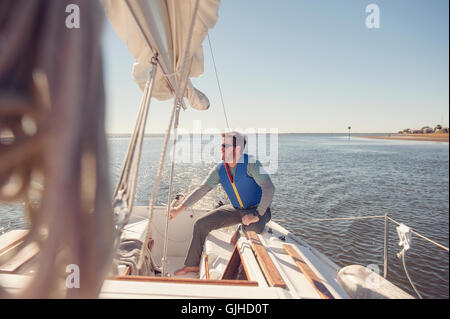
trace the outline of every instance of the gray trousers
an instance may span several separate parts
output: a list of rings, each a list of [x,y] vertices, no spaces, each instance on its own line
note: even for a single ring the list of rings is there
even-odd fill
[[[247,209],[237,209],[230,205],[225,205],[215,209],[201,217],[194,223],[193,236],[187,256],[185,260],[185,266],[199,266],[205,240],[210,231],[224,227],[235,225],[241,223],[242,218],[244,215],[252,213],[256,211],[256,207]],[[256,231],[254,232],[259,233],[263,231],[266,224],[271,218],[270,206],[263,215],[259,217],[259,221],[248,226],[242,225],[244,230]]]

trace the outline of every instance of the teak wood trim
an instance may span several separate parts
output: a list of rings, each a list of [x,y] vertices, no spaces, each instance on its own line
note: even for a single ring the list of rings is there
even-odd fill
[[[205,264],[205,279],[208,280],[210,279],[209,269],[208,258],[208,254],[205,254],[204,262]]]
[[[113,280],[135,281],[150,282],[174,283],[187,284],[194,284],[217,285],[240,286],[258,286],[258,283],[254,281],[232,280],[207,280],[192,278],[172,278],[162,277],[140,276],[119,276],[112,279]]]
[[[247,269],[247,267],[245,263],[242,255],[240,250],[238,246],[238,243],[236,243],[235,248],[238,251],[241,262],[242,265],[247,279],[249,280],[250,278],[249,273]]]
[[[17,254],[13,256],[7,261],[0,266],[0,273],[14,273],[21,267],[31,260],[35,256],[38,254],[39,250],[38,245],[34,242],[29,244],[17,252]]]
[[[242,255],[238,246],[238,244],[236,244],[232,254],[223,273],[221,280],[231,279],[230,276],[232,277],[232,276],[237,269],[238,269],[239,265],[242,265],[247,279],[247,281],[250,277],[248,271],[243,259]]]
[[[26,230],[11,230],[13,231],[7,233],[0,236],[0,255],[6,251],[20,242],[24,240],[24,239],[28,233],[28,231]]]
[[[262,269],[263,273],[267,280],[270,286],[277,287],[285,288],[286,284],[280,274],[269,255],[266,249],[263,245],[254,231],[247,231],[247,236],[251,243],[251,246]]]
[[[304,260],[294,249],[292,245],[284,244],[283,243],[282,247],[290,256],[294,261],[299,269],[303,274],[306,278],[312,285],[322,299],[335,299],[334,297],[328,289],[322,282],[309,266]]]

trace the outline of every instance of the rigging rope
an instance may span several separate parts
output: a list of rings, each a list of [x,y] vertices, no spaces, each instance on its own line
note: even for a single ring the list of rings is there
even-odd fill
[[[161,155],[157,174],[150,201],[148,222],[144,238],[145,242],[142,248],[137,267],[140,269],[143,263],[144,249],[147,246],[152,234],[151,226],[153,218],[154,211],[154,207],[157,193],[164,166],[165,157],[170,135],[170,133],[173,123],[175,113],[177,106],[175,102],[171,112],[170,120],[169,121],[169,125],[166,131],[165,139]]]
[[[359,219],[382,218],[386,218],[398,225],[401,226],[402,224],[396,221],[390,217],[386,215],[387,216],[362,216],[356,217],[334,218],[312,219],[308,221],[320,221],[341,220],[355,220]],[[415,292],[420,299],[424,299],[423,298],[418,291],[415,286],[410,277],[406,267],[405,260],[405,253],[407,249],[404,248],[397,256],[402,259],[403,267],[408,280],[412,287]],[[435,245],[449,252],[449,248],[442,245],[418,233],[411,229],[410,232],[425,240],[430,242]]]
[[[187,63],[191,64],[193,59],[190,55],[190,49],[193,31],[199,6],[199,0],[197,0],[193,9],[191,22],[189,30],[189,37],[187,40],[185,49],[181,61],[179,78],[175,78],[177,86],[175,92],[175,96],[174,103],[171,114],[169,126],[166,133],[164,145],[160,160],[156,181],[152,194],[150,207],[149,220],[145,234],[145,243],[142,249],[138,264],[138,268],[142,267],[143,259],[143,253],[149,242],[151,237],[151,226],[153,217],[154,207],[157,192],[164,165],[164,161],[168,144],[171,130],[173,124],[175,133],[174,138],[174,153],[177,138],[176,134],[178,125],[180,107],[183,105],[183,98],[186,87],[190,69],[184,67]],[[168,223],[170,207],[172,188],[174,163],[174,159],[172,159],[172,167],[170,176],[168,205],[167,209],[166,224],[166,231],[165,246],[167,245],[168,235]],[[163,259],[163,270],[162,275],[165,275],[166,256],[164,254]],[[167,247],[165,247],[163,252],[167,253]],[[174,124],[174,116],[176,112],[176,118]]]
[[[122,265],[124,263],[127,252],[118,248],[123,244],[121,235],[131,215],[134,203],[138,172],[141,156],[145,130],[152,93],[157,71],[157,54],[151,59],[152,68],[149,74],[142,99],[141,105],[133,134],[127,152],[120,177],[113,194],[113,204],[115,223],[117,234],[114,245],[114,249],[117,253],[117,258]],[[145,260],[145,269],[138,268],[142,273],[147,274],[157,268],[152,256],[146,245],[141,245],[139,253],[136,257],[136,261],[143,255],[141,265]]]
[[[175,160],[175,156],[177,136],[177,132],[179,120],[179,114],[181,106],[181,99],[177,99],[177,107],[175,120],[174,127],[174,137],[173,148],[171,168],[170,175],[169,186],[168,203],[166,221],[165,227],[164,246],[162,261],[162,276],[165,277],[166,273],[166,268],[168,261],[167,262],[168,239],[169,214],[170,213],[171,205],[172,192],[173,184],[173,180]]]
[[[149,75],[144,92],[138,116],[132,138],[129,145],[120,177],[113,194],[113,206],[115,211],[116,225],[119,231],[126,225],[131,214],[133,206],[137,180],[138,170],[141,157],[143,141],[150,102],[152,95],[154,79],[156,78],[157,68],[157,62],[156,64],[157,54],[152,59],[152,68]]]
[[[420,299],[424,299],[423,298],[418,291],[412,281],[410,277],[406,268],[405,262],[404,258],[405,254],[404,252],[401,253],[402,259],[404,270],[409,281],[416,294],[417,294]]]
[[[219,80],[218,73],[216,66],[215,60],[211,43],[209,33],[207,34],[210,50],[211,54],[215,72],[217,82],[220,94],[222,106],[226,123],[228,129],[230,129],[230,127],[227,116],[222,92]]]
[[[413,230],[411,230],[411,232],[421,238],[426,240],[435,245],[449,252],[449,248],[438,243],[432,240],[425,236],[418,233]],[[387,218],[393,222],[398,225],[400,225],[400,223],[399,223],[390,217],[388,216]]]
[[[384,214],[379,216],[363,216],[353,217],[333,218],[313,219],[301,221],[303,222],[322,221],[343,220],[353,220],[362,219],[381,218],[385,218]],[[443,245],[436,242],[425,236],[420,234],[413,230],[411,230],[412,233],[433,244],[449,252],[449,248]],[[398,225],[400,225],[400,223],[388,216],[386,217],[393,222]]]

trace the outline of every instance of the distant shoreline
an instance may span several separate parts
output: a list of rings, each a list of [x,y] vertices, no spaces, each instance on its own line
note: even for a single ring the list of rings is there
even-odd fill
[[[348,136],[348,133],[344,132],[330,132],[312,133],[292,132],[285,132],[276,134],[280,135],[331,135]],[[115,138],[120,137],[118,138],[124,137],[128,138],[132,136],[132,133],[107,133],[106,136],[108,138]],[[383,136],[390,133],[352,133],[351,136],[361,136],[365,137],[370,135],[371,136]],[[148,137],[164,137],[166,133],[147,133],[143,136]],[[181,135],[213,135],[215,134],[203,133],[198,133],[194,134],[193,132],[185,134],[178,134]],[[269,134],[269,132],[266,133]],[[221,134],[216,134],[219,135]]]
[[[381,139],[390,140],[423,141],[441,142],[445,142],[448,143],[449,141],[449,134],[412,134],[404,135],[406,134],[401,135],[393,134],[394,135],[384,136],[357,136],[355,137],[364,138]]]

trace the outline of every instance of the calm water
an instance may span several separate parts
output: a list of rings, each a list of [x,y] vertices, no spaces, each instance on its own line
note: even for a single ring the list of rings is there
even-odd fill
[[[448,247],[449,241],[449,143],[375,140],[356,138],[349,140],[343,135],[317,134],[279,135],[278,170],[272,177],[276,192],[271,206],[273,219],[324,253],[340,266],[351,264],[376,265],[383,271],[383,253],[384,223],[382,219],[351,221],[313,221],[312,218],[326,218],[381,215],[388,213],[392,218],[409,226],[418,232]],[[406,254],[405,260],[410,277],[424,298],[449,298],[449,256],[447,252],[413,235],[412,247]],[[159,160],[163,137],[150,137],[144,142],[143,163],[140,169],[136,201],[138,205],[148,205]],[[188,193],[201,183],[214,163],[193,164],[187,163],[178,163],[175,169],[174,192]],[[404,272],[402,262],[396,256],[400,249],[395,224],[390,223],[389,262],[388,280],[415,296]],[[112,138],[108,140],[111,175],[111,189],[118,178],[129,138]],[[0,205],[0,232],[23,227],[27,224],[18,205]],[[225,194],[219,186],[197,203],[198,208],[211,208],[216,201],[226,199]],[[160,186],[159,204],[167,203],[168,181],[167,167]]]

